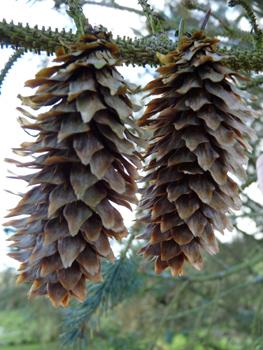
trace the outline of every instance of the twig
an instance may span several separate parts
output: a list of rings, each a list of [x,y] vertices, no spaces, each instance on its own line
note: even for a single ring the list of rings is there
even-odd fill
[[[216,291],[214,301],[214,305],[211,314],[211,319],[209,324],[208,329],[206,336],[207,342],[209,338],[212,330],[213,325],[215,324],[214,320],[215,320],[216,313],[218,306],[220,291],[221,278],[217,280]]]
[[[251,185],[253,182],[257,181],[257,174],[255,174],[251,176],[241,185],[242,190],[243,190],[247,187]]]
[[[161,37],[165,39],[168,39],[168,37],[164,30],[163,29],[157,12],[156,14],[147,2],[147,0],[138,0],[139,4],[141,5],[146,16],[150,23],[152,30],[153,34],[158,37]]]
[[[182,3],[184,7],[190,10],[198,10],[207,13],[208,10],[198,5],[195,1],[190,0],[186,0],[182,2]],[[223,27],[228,28],[228,24],[225,22],[219,17],[212,12],[211,12],[210,16],[215,18],[215,19],[219,21],[219,22]]]
[[[253,35],[252,36],[254,43],[254,47],[256,48],[260,48],[262,47],[262,43],[263,33],[261,29],[260,29],[258,25],[256,16],[250,5],[244,0],[229,0],[228,5],[229,7],[233,7],[239,5],[240,5],[243,7],[247,14],[247,17],[253,29],[255,34]]]
[[[243,216],[249,216],[250,213],[257,213],[256,216],[258,216],[257,214],[261,212],[262,214],[262,206],[260,206],[260,204],[254,201],[250,198],[244,193],[242,193],[242,197],[243,207],[244,211]],[[240,215],[236,215],[236,217],[242,217],[241,214]],[[245,210],[245,207],[251,210],[248,210],[250,211]],[[235,216],[233,215],[230,217],[235,218]],[[252,215],[253,217],[253,214]]]
[[[128,259],[124,261],[133,239],[135,235],[131,235],[126,243],[114,265],[107,264],[105,267],[105,278],[103,282],[99,284],[87,283],[87,299],[81,304],[74,308],[69,308],[67,319],[61,326],[68,328],[68,330],[60,336],[63,341],[63,344],[71,343],[71,345],[75,345],[76,341],[84,335],[84,330],[85,326],[90,320],[93,314],[98,312],[99,316],[107,311],[109,302],[111,303],[111,307],[122,301],[124,297],[134,292],[138,288],[136,273],[136,268],[132,259]]]
[[[200,332],[198,332],[200,325],[202,321],[203,316],[205,315],[206,310],[205,306],[197,315],[194,325],[193,334],[197,334],[196,335]],[[188,348],[192,350],[194,350],[196,345],[196,341],[198,340],[198,336],[195,336],[194,341],[193,341],[187,346],[183,349],[181,350],[187,350]],[[191,286],[190,284],[189,287]]]
[[[238,28],[233,29],[229,29],[222,27],[222,29],[217,27],[214,29],[210,28],[206,30],[207,37],[208,35],[211,37],[216,37],[220,36],[222,37],[226,37],[229,39],[227,40],[232,39],[237,40],[235,39],[241,40],[239,41],[243,43],[246,42],[250,44],[251,42],[251,35],[249,32],[242,30]]]
[[[61,41],[70,43],[78,38],[71,31],[67,32],[63,29],[60,33],[58,30],[52,31],[51,28],[47,29],[44,28],[40,29],[36,26],[31,28],[28,24],[24,26],[19,22],[17,26],[13,22],[9,23],[6,20],[0,21],[0,45],[17,49],[22,48],[26,51],[32,51],[40,54],[41,51],[45,51],[48,55],[52,54],[61,47]],[[152,66],[159,66],[160,62],[155,52],[158,52],[164,55],[172,51],[176,50],[176,43],[171,40],[141,39],[122,38],[118,36],[116,39],[110,40],[119,47],[119,53],[117,56],[123,59],[126,65],[132,64],[133,65],[144,66],[148,64]],[[257,72],[263,70],[263,50],[255,49],[249,50],[247,49],[231,48],[215,46],[219,53],[224,54],[229,57],[222,61],[234,71],[243,70],[248,72],[253,70]]]
[[[234,7],[238,5],[240,5],[243,7],[247,14],[247,16],[252,27],[255,33],[258,33],[260,30],[258,25],[256,16],[253,11],[249,4],[244,0],[229,0],[228,5],[230,7]]]
[[[260,212],[243,213],[245,214],[235,215],[230,215],[229,218],[234,219],[245,217],[258,217],[262,216],[262,211],[258,211]]]
[[[123,262],[125,260],[127,253],[131,245],[133,240],[135,237],[136,236],[132,233],[129,238],[124,248],[121,252],[120,256]]]
[[[4,80],[7,74],[13,65],[17,60],[19,58],[24,54],[24,50],[22,48],[17,50],[16,50],[9,58],[5,66],[1,71],[0,76],[0,96],[1,94],[1,90],[3,83]]]
[[[259,317],[263,302],[263,293],[262,293],[260,298],[257,310],[255,314],[251,328],[251,337],[252,339],[251,350],[255,350],[255,340],[256,330],[257,322]]]
[[[245,193],[243,191],[242,196],[243,197],[247,199],[246,203],[243,199],[243,205],[246,206],[251,209],[252,212],[256,212],[254,211],[261,212],[262,214],[263,206],[259,203],[255,201],[251,198]]]
[[[173,305],[175,304],[182,293],[186,288],[189,282],[187,281],[178,288],[178,286],[176,286],[176,290],[174,295],[171,301],[166,308],[166,309],[161,320],[157,329],[155,332],[154,338],[149,344],[146,350],[152,350],[155,345],[158,338],[163,325],[167,318],[169,313],[170,312]]]
[[[77,34],[80,35],[84,35],[89,25],[88,20],[83,13],[82,9],[78,2],[75,0],[68,0],[69,10],[66,10],[67,14],[74,20],[77,30]]]
[[[255,86],[258,86],[263,84],[263,75],[260,75],[255,78],[251,79],[252,80],[245,85],[239,88],[242,90],[246,90]],[[258,178],[256,177],[258,176],[254,175],[255,178]]]
[[[251,281],[242,283],[235,286],[222,293],[218,296],[218,300],[221,299],[227,295],[228,295],[234,292],[239,289],[246,287],[252,284],[262,283],[263,281],[263,277],[259,276],[257,276]],[[203,308],[215,303],[215,299],[213,299],[204,304],[203,304],[200,306],[189,309],[171,316],[167,317],[169,320],[173,320],[178,319],[182,317],[187,316],[198,311],[203,309]]]
[[[127,11],[136,13],[136,14],[144,16],[145,14],[144,12],[130,7],[122,6],[114,2],[112,3],[105,3],[104,1],[98,2],[94,1],[86,0],[85,1],[79,0],[79,4],[82,5],[88,4],[91,5],[96,5],[104,7],[113,8],[115,9]]]
[[[263,252],[261,251],[260,253],[252,258],[248,261],[246,261],[228,268],[220,272],[212,274],[202,275],[197,275],[193,277],[185,277],[187,276],[177,277],[176,280],[178,282],[182,282],[188,281],[193,283],[198,282],[202,282],[215,280],[224,278],[242,271],[253,266],[258,263],[263,261]],[[175,277],[162,273],[164,274],[156,275],[156,277],[158,277],[168,279],[173,279],[174,281]],[[153,275],[149,272],[145,272],[146,274],[151,275]]]
[[[242,230],[235,224],[233,224],[233,227],[244,236],[247,237],[252,240],[256,240],[258,242],[252,234],[248,234],[248,233]]]
[[[224,278],[229,276],[233,274],[235,274],[248,268],[255,265],[257,263],[262,262],[263,258],[263,252],[261,252],[253,258],[248,261],[242,262],[242,263],[229,268],[224,270],[219,273],[212,274],[201,276],[196,276],[193,278],[189,280],[191,280],[195,282],[199,282],[215,280],[219,278]]]

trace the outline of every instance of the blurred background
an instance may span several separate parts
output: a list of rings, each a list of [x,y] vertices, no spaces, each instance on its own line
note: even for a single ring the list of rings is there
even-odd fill
[[[263,88],[258,84],[248,91],[258,97],[258,101],[251,104],[261,114],[252,126],[260,138],[252,143],[253,149],[247,168],[248,180],[242,186],[243,209],[230,217],[236,229],[232,232],[226,232],[224,237],[218,232],[220,251],[215,257],[203,252],[204,269],[201,273],[188,264],[184,264],[184,277],[173,277],[168,270],[160,275],[154,275],[154,262],[144,261],[136,254],[141,245],[135,239],[130,246],[124,264],[120,258],[113,268],[104,263],[103,269],[105,280],[102,284],[88,286],[87,300],[80,308],[73,301],[68,310],[53,308],[49,300],[42,297],[35,300],[27,300],[27,293],[30,287],[27,283],[15,285],[17,263],[5,255],[10,251],[5,240],[15,232],[8,228],[2,229],[0,237],[0,350],[32,350],[57,349],[62,346],[66,349],[71,348],[119,350],[263,350],[263,251],[263,198],[258,186],[256,172],[256,160],[262,152],[263,121],[262,108]],[[32,95],[31,89],[22,87],[25,80],[32,79],[38,70],[51,64],[52,58],[42,54],[27,53],[17,61],[6,77],[1,89],[0,101],[2,126],[0,130],[1,194],[0,209],[2,224],[8,209],[15,207],[18,198],[3,190],[25,193],[25,184],[20,181],[6,178],[17,169],[3,162],[3,158],[16,158],[11,149],[17,147],[21,142],[33,140],[20,127],[17,121],[19,114],[15,108],[21,105],[16,95]],[[238,47],[242,50],[252,48],[251,29],[246,13],[242,7],[227,8],[227,0],[208,1],[204,0],[149,0],[149,4],[154,8],[170,38],[175,41],[181,19],[185,18],[185,31],[197,31],[205,13],[211,7],[213,13],[206,30],[207,36],[218,37],[221,41],[220,45],[228,47]],[[101,24],[113,33],[113,38],[120,36],[139,37],[152,37],[151,28],[136,0],[106,0],[88,1],[80,0],[85,15],[93,26]],[[0,2],[0,14],[8,22],[42,26],[68,30],[76,27],[65,11],[67,7],[64,0],[9,0]],[[119,69],[126,79],[142,87],[158,75],[151,66],[141,67],[124,66]],[[143,232],[144,224],[134,223],[134,213],[123,210],[122,214],[131,234]],[[249,2],[258,17],[259,27],[263,28],[263,3],[259,0]],[[2,68],[14,50],[3,47],[0,53],[0,67]],[[242,71],[241,74],[253,79],[260,77],[260,73]],[[121,253],[127,241],[120,244],[115,243],[114,250]],[[141,103],[142,93],[131,97],[135,103]],[[136,119],[143,113],[137,112]],[[117,278],[110,279],[117,272]]]

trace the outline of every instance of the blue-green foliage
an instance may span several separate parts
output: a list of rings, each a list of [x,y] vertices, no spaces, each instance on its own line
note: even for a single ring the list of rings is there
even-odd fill
[[[86,337],[86,326],[96,311],[97,313],[97,317],[107,312],[108,308],[112,308],[122,301],[130,296],[138,290],[139,282],[139,276],[137,272],[136,265],[132,257],[124,259],[120,256],[113,265],[104,262],[102,266],[102,274],[105,280],[101,283],[97,284],[90,282],[87,285],[87,296],[86,301],[74,307],[70,307],[67,312],[66,319],[62,326],[68,329],[61,336],[64,345],[69,342],[73,347],[78,339],[85,344],[87,342]]]
[[[0,96],[1,94],[1,90],[3,83],[4,80],[9,71],[12,67],[15,62],[24,54],[24,50],[22,49],[17,49],[10,57],[5,66],[1,71],[0,76]]]

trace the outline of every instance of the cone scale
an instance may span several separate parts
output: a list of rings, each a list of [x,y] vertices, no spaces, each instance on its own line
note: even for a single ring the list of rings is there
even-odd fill
[[[243,165],[247,163],[247,158],[243,153],[242,147],[251,152],[251,146],[243,139],[242,134],[256,139],[256,133],[244,122],[251,121],[257,116],[256,112],[246,106],[241,96],[253,99],[251,95],[239,90],[234,84],[236,76],[243,80],[247,79],[225,67],[222,61],[228,57],[216,52],[215,44],[220,40],[206,38],[202,31],[183,37],[177,50],[166,55],[157,55],[164,65],[157,70],[162,76],[149,83],[144,90],[151,90],[150,95],[162,95],[150,101],[144,114],[139,120],[138,125],[155,131],[145,157],[152,157],[145,169],[148,173],[140,182],[149,182],[150,186],[141,190],[143,197],[139,209],[148,211],[137,219],[148,224],[144,233],[136,238],[149,241],[138,253],[145,258],[151,256],[155,261],[155,273],[160,273],[170,266],[172,275],[182,275],[184,260],[199,270],[203,268],[200,247],[212,254],[218,253],[218,245],[214,234],[214,230],[224,233],[224,229],[233,230],[232,224],[226,214],[240,209],[241,203],[238,193],[238,186],[232,178],[230,173],[243,182],[247,177]]]
[[[38,114],[37,119],[23,108],[17,108],[24,116],[19,118],[22,127],[27,130],[35,130],[39,132],[35,142],[23,143],[19,149],[14,149],[15,153],[24,156],[31,156],[25,164],[7,158],[9,163],[35,170],[34,174],[17,177],[28,182],[29,186],[34,186],[22,198],[16,207],[6,217],[23,215],[23,218],[14,219],[4,224],[18,229],[17,233],[8,239],[15,242],[10,246],[20,249],[8,255],[21,262],[17,283],[26,282],[33,282],[28,298],[35,298],[41,295],[48,295],[54,307],[62,306],[67,308],[70,294],[82,303],[86,297],[86,279],[95,282],[102,282],[100,259],[104,257],[114,264],[115,258],[108,239],[113,238],[119,241],[128,234],[119,211],[114,207],[114,203],[131,209],[130,203],[138,203],[135,194],[137,190],[136,180],[140,179],[136,170],[141,167],[140,154],[134,150],[133,142],[145,147],[145,142],[129,131],[128,127],[134,128],[140,133],[138,126],[131,119],[134,107],[125,92],[131,92],[132,86],[126,83],[115,67],[121,64],[113,55],[118,51],[116,46],[107,42],[104,34],[89,35],[80,36],[78,43],[67,46],[70,52],[66,54],[64,48],[58,50],[54,61],[60,64],[52,67],[43,69],[37,73],[35,79],[27,81],[25,85],[33,88],[38,87],[35,95],[27,97],[19,96],[23,104],[36,110],[43,106],[51,106],[49,111]]]

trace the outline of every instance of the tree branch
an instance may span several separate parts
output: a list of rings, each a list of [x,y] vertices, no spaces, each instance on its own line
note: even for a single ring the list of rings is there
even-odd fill
[[[260,29],[258,25],[256,16],[250,5],[244,0],[229,0],[228,5],[229,7],[233,7],[237,5],[241,5],[243,7],[247,14],[247,17],[254,31],[254,34],[252,34],[252,38],[254,42],[254,45],[255,49],[260,49],[262,46],[263,33],[261,29]]]
[[[251,326],[251,335],[252,341],[251,350],[255,350],[256,348],[256,343],[255,345],[256,337],[256,330],[258,322],[259,316],[260,318],[260,313],[262,308],[263,300],[263,294],[261,294],[259,301],[259,303],[254,317],[253,322]]]
[[[63,29],[60,33],[58,30],[52,31],[50,27],[47,31],[44,27],[40,30],[37,26],[30,28],[27,24],[24,28],[20,22],[17,26],[12,21],[9,25],[4,19],[0,24],[0,44],[7,47],[10,46],[16,49],[21,48],[26,51],[32,51],[38,53],[45,50],[48,55],[52,54],[61,46],[60,42],[72,42],[78,38],[71,31],[67,32]],[[118,37],[115,39],[110,40],[117,45],[120,51],[118,56],[123,59],[126,65],[132,64],[133,65],[144,66],[148,64],[152,66],[159,66],[160,63],[155,53],[167,54],[176,49],[176,43],[171,40],[145,39],[134,39],[123,37]],[[238,49],[233,47],[229,49],[217,46],[218,52],[231,57],[223,61],[226,64],[232,69],[236,71],[240,70],[251,71],[263,71],[263,49],[259,50],[252,49],[251,51]]]
[[[176,280],[178,282],[183,282],[187,281],[192,282],[202,282],[215,280],[224,278],[242,271],[253,266],[258,263],[263,261],[263,252],[260,252],[259,254],[255,256],[251,259],[241,263],[225,269],[225,270],[213,274],[201,275],[196,275],[193,277],[185,277],[187,276],[177,277]],[[155,276],[167,279],[171,279],[175,280],[175,278],[175,277],[165,274],[156,275],[153,273]],[[145,274],[152,275],[151,273],[147,273]]]
[[[77,34],[82,35],[84,35],[86,30],[87,29],[89,25],[88,20],[83,13],[82,9],[78,2],[75,0],[68,0],[69,8],[69,10],[66,10],[67,14],[74,20],[77,30]]]
[[[168,37],[164,30],[163,30],[158,13],[154,12],[153,10],[147,2],[147,0],[138,0],[139,4],[141,5],[146,16],[150,24],[152,29],[152,33],[156,36],[162,36],[162,39],[168,39]]]
[[[171,316],[167,317],[170,321],[171,319],[173,320],[178,319],[182,317],[187,316],[191,314],[201,310],[209,305],[211,305],[224,297],[234,292],[239,289],[246,287],[252,284],[262,283],[263,282],[263,278],[261,276],[257,276],[251,281],[249,281],[236,285],[233,287],[219,294],[218,298],[216,300],[214,299],[211,300],[206,303],[205,303],[200,306],[189,309],[176,314],[176,315]]]
[[[254,234],[249,234],[246,232],[242,230],[235,224],[233,224],[233,227],[245,237],[248,237],[246,238],[250,239],[254,241],[258,241],[257,242],[259,241],[254,237]]]
[[[92,5],[96,5],[104,7],[112,8],[125,11],[133,12],[139,15],[143,16],[145,15],[144,12],[130,7],[122,6],[114,2],[115,3],[107,3],[103,1],[99,2],[87,0],[80,0],[78,1],[80,5],[85,5],[87,4]]]
[[[245,85],[240,88],[242,90],[248,90],[250,88],[261,85],[263,84],[263,76],[261,75],[256,77],[252,79],[250,79],[252,80]],[[255,174],[254,178],[255,176],[255,181],[257,180],[257,176]]]
[[[257,174],[255,174],[249,177],[248,178],[241,186],[242,190],[243,190],[252,184],[252,183],[257,181]],[[244,90],[243,88],[242,90]]]
[[[17,60],[19,58],[23,55],[24,52],[23,49],[18,49],[12,54],[5,65],[5,67],[1,70],[0,77],[0,96],[1,94],[1,90],[3,82],[8,72],[13,65]]]
[[[174,295],[171,301],[166,308],[162,318],[157,329],[155,333],[154,339],[150,342],[147,348],[147,350],[152,350],[155,345],[159,335],[164,323],[166,320],[168,316],[170,311],[171,311],[171,307],[175,304],[180,296],[186,288],[189,282],[187,281],[178,288],[178,286],[176,286],[176,290]]]
[[[182,5],[186,8],[190,10],[197,10],[201,11],[205,13],[209,10],[204,8],[203,7],[198,5],[196,2],[189,0],[184,0],[186,1],[182,1]],[[217,20],[218,20],[221,25],[225,28],[228,28],[228,24],[225,22],[219,17],[212,12],[210,13],[211,17],[213,17]]]
[[[255,33],[259,33],[260,31],[257,21],[256,15],[254,13],[251,7],[246,1],[242,0],[229,0],[228,5],[230,7],[234,7],[238,5],[240,5],[243,7],[247,14],[247,18],[248,18],[251,25]]]

